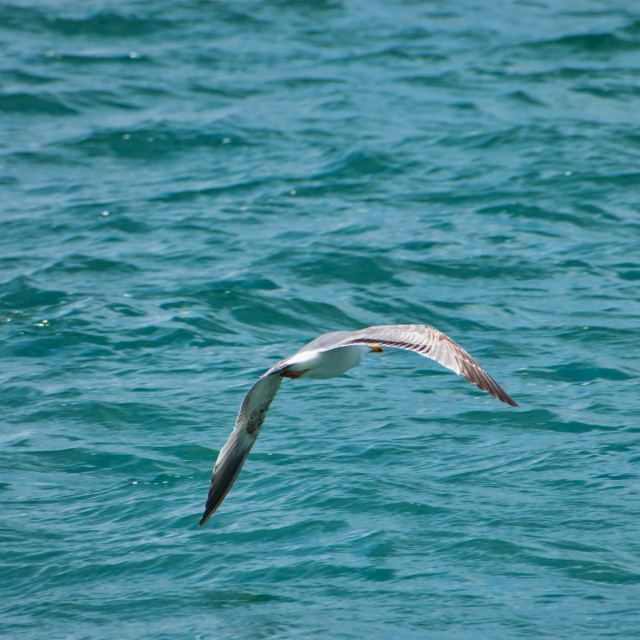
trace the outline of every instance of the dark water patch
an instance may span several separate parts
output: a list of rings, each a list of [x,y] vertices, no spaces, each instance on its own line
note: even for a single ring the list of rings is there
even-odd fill
[[[12,5],[3,5],[0,9],[0,24],[7,28],[12,28],[18,30],[31,30],[40,31],[46,24],[46,19],[44,13],[33,7],[23,7]]]
[[[100,274],[127,276],[138,272],[139,270],[134,264],[126,262],[122,260],[115,260],[80,254],[71,254],[45,268],[42,273],[48,275],[82,273],[90,272],[97,275]]]
[[[278,84],[294,90],[297,89],[315,89],[319,86],[332,86],[336,85],[341,86],[347,84],[345,79],[338,77],[306,76],[301,76],[299,77],[288,77],[278,81]]]
[[[62,15],[52,7],[20,7],[6,5],[0,12],[0,20],[5,27],[10,27],[21,30],[32,30],[36,32],[75,37],[81,36],[104,37],[133,37],[170,29],[176,23],[163,19],[159,16],[124,15],[123,13],[104,10],[95,11],[92,7],[86,7],[81,16]]]
[[[120,315],[130,317],[134,317],[141,318],[146,316],[146,312],[132,304],[128,304],[120,302],[117,302],[106,305],[106,308]]]
[[[610,85],[606,87],[590,86],[574,87],[576,88],[571,89],[577,93],[588,93],[596,97],[604,99],[611,99],[618,100],[622,98],[632,100],[637,98],[640,94],[640,88],[618,84],[618,85]]]
[[[591,382],[599,379],[616,381],[627,380],[631,379],[633,376],[623,371],[604,367],[597,367],[584,362],[575,362],[546,368],[545,375],[546,379],[565,382],[573,382],[578,383]]]
[[[105,107],[126,110],[136,110],[141,108],[136,102],[128,98],[123,100],[116,94],[102,90],[84,90],[73,92],[65,92],[65,99],[80,111]]]
[[[404,250],[412,252],[416,252],[422,254],[428,254],[432,250],[438,247],[443,246],[443,243],[418,239],[415,239],[404,243],[398,247],[399,250],[403,249]]]
[[[52,13],[46,16],[46,20],[43,24],[51,30],[65,36],[74,36],[108,38],[116,37],[120,39],[125,38],[145,36],[152,33],[175,31],[176,25],[174,21],[164,19],[159,15],[138,15],[132,14],[126,15],[122,12],[116,12],[102,9],[84,16],[72,17],[63,17]]]
[[[51,166],[82,167],[82,163],[70,158],[63,154],[57,153],[53,151],[41,149],[37,151],[22,151],[9,154],[4,158],[8,166]],[[16,179],[12,184],[19,184],[22,182]]]
[[[323,236],[339,236],[341,239],[346,236],[352,235],[360,237],[369,232],[374,232],[379,230],[379,225],[368,225],[364,226],[360,225],[356,226],[351,225],[343,226],[342,225],[337,228],[334,228],[324,233]]]
[[[470,264],[468,260],[442,259],[418,262],[412,261],[406,261],[416,271],[453,280],[468,280],[472,281],[487,280],[508,280],[512,282],[534,280],[551,276],[551,269],[539,263],[519,261],[515,265],[512,258],[507,257],[503,258],[490,255],[476,256],[472,262],[473,268],[469,268]]]
[[[589,173],[581,175],[581,179],[585,182],[592,182],[598,184],[602,184],[614,186],[623,186],[636,185],[640,180],[640,173],[636,172],[628,172],[624,171],[619,173],[607,175]]]
[[[52,331],[50,335],[42,335],[37,330],[23,331],[21,336],[13,339],[11,343],[4,346],[5,355],[16,357],[36,359],[47,357],[61,358],[64,353],[68,355],[72,353],[79,358],[91,359],[112,356],[112,351],[105,337],[85,332],[73,331]],[[48,321],[41,320],[39,324],[43,326],[48,325]]]
[[[59,81],[59,78],[55,76],[36,73],[21,69],[16,68],[0,70],[0,76],[6,89],[18,89],[11,85],[17,85],[22,89],[22,85],[33,86],[41,86]]]
[[[91,209],[96,213],[93,224],[89,225],[89,230],[93,230],[101,232],[116,232],[126,234],[142,234],[150,232],[153,227],[149,224],[149,220],[142,214],[133,212],[127,213],[116,203],[108,203],[98,206],[92,205]],[[107,236],[104,243],[111,242],[117,238]]]
[[[25,310],[23,309],[45,308],[57,305],[66,300],[69,295],[62,291],[42,289],[34,285],[28,277],[20,276],[0,285],[0,307],[9,311],[13,309]]]
[[[218,125],[208,130],[186,128],[172,123],[157,123],[154,127],[142,126],[126,130],[95,131],[83,139],[64,144],[69,148],[77,149],[90,156],[111,155],[122,158],[145,159],[163,161],[165,154],[187,154],[199,149],[207,149],[213,152],[218,151],[230,153],[232,150],[256,144],[258,139],[264,136],[264,132],[252,131],[241,133],[236,130],[221,130]]]
[[[545,103],[543,101],[539,100],[525,91],[518,90],[513,92],[509,93],[507,97],[517,103],[525,105],[536,106],[545,106]]]
[[[629,24],[624,27],[620,29],[621,32],[627,34],[633,38],[637,40],[640,35],[640,20],[636,19],[636,18],[633,14],[629,17],[632,18]]]
[[[212,451],[209,447],[205,447],[197,444],[187,443],[182,444],[166,445],[161,447],[157,447],[152,445],[147,448],[151,451],[154,451],[164,459],[171,456],[174,461],[182,461],[195,462],[204,460],[208,463],[212,461],[212,456],[216,454],[216,451]],[[207,426],[204,428],[208,429],[211,427]]]
[[[311,261],[307,259],[300,252],[297,268],[298,276],[308,281],[312,281],[318,284],[347,279],[350,283],[359,284],[390,283],[400,284],[391,261],[386,258],[363,255],[359,256],[348,253],[335,253],[325,252],[322,259],[321,270],[316,260]]]
[[[57,471],[73,474],[81,474],[110,468],[110,473],[121,472],[141,471],[144,467],[137,455],[119,453],[88,449],[83,447],[75,447],[52,450],[31,450],[26,454],[31,461],[31,469],[47,469],[48,472]]]
[[[572,559],[558,558],[548,558],[537,555],[530,559],[535,564],[545,566],[553,570],[559,571],[576,580],[625,585],[636,584],[640,582],[640,574],[619,566],[601,562]]]
[[[593,227],[600,225],[603,217],[600,212],[588,211],[584,211],[583,215],[545,209],[537,206],[527,205],[520,203],[509,203],[502,205],[494,205],[478,209],[478,213],[492,215],[502,213],[518,218],[519,217],[536,221],[553,220],[555,223],[562,222],[577,226],[586,228]],[[616,219],[607,216],[606,219],[612,220]]]
[[[634,51],[640,49],[640,44],[634,39],[624,38],[617,34],[604,32],[600,33],[580,34],[563,36],[558,38],[541,41],[529,45],[537,48],[540,50],[552,50],[556,49],[565,50],[570,53],[578,54],[582,53],[591,54],[603,54]]]
[[[79,112],[70,106],[59,96],[48,95],[41,93],[37,95],[24,92],[16,92],[12,93],[5,93],[0,95],[0,112],[34,115],[70,116],[75,115]]]
[[[595,204],[587,202],[578,202],[576,205],[576,210],[587,214],[588,218],[594,220],[598,218],[608,222],[612,222],[618,225],[624,222],[624,218],[615,213]]]
[[[0,403],[6,407],[18,407],[27,404],[32,404],[43,396],[43,390],[33,386],[8,384],[5,382],[0,389]],[[9,446],[22,446],[29,441],[21,439],[16,443],[9,444]]]
[[[412,85],[436,88],[458,88],[464,82],[464,78],[457,70],[450,69],[440,71],[429,74],[418,73],[407,75],[398,75],[395,79],[396,82]],[[465,102],[459,102],[453,106],[466,110],[473,110],[479,108],[475,103]]]
[[[200,346],[208,346],[226,344],[217,339],[212,338],[210,334],[226,334],[230,336],[238,336],[237,328],[206,317],[186,318],[178,316],[172,318],[172,322],[185,324],[196,329],[200,336],[201,341]],[[169,305],[162,305],[162,308],[170,309],[194,307],[194,305],[187,302],[180,304],[173,303]]]
[[[261,180],[245,179],[225,180],[223,184],[198,188],[187,188],[179,190],[174,190],[154,196],[151,200],[162,202],[168,204],[174,204],[194,202],[208,202],[213,198],[229,198],[230,196],[239,197],[244,196],[249,197],[261,193],[263,188],[272,182],[268,180]]]
[[[318,333],[319,326],[328,330],[333,327],[341,328],[358,326],[358,324],[349,313],[330,301],[311,301],[297,296],[292,298],[287,302],[279,303],[278,307],[289,309],[299,317],[304,320],[299,326],[307,331],[307,336],[311,337]],[[305,328],[310,324],[314,324],[314,328],[309,329]]]
[[[396,62],[418,62],[426,64],[435,64],[448,61],[448,57],[434,51],[432,47],[426,44],[422,46],[418,45],[397,44],[361,53],[356,53],[344,58],[333,61],[335,63],[343,62],[349,64],[357,62],[369,62],[386,66],[389,62],[392,64]]]
[[[270,285],[262,287],[263,279],[258,277],[256,281],[251,274],[245,287],[235,287],[239,283],[244,283],[242,279],[233,279],[229,281],[232,286],[221,285],[221,281],[204,281],[200,283],[182,283],[172,292],[171,301],[161,303],[162,308],[168,310],[202,305],[204,309],[213,309],[218,313],[224,310],[232,309],[250,302],[258,298],[260,290],[271,291]],[[233,333],[233,328],[229,328],[228,332]]]
[[[291,602],[291,598],[270,593],[257,593],[249,591],[244,591],[224,589],[218,589],[214,591],[204,590],[200,592],[201,597],[205,599],[210,607],[219,608],[244,606],[256,604],[259,605],[282,601],[287,602]]]
[[[533,409],[525,412],[521,412],[517,422],[531,429],[580,434],[595,431],[607,431],[614,432],[618,430],[617,427],[599,422],[593,421],[584,422],[570,419],[565,419],[551,411],[546,409]]]
[[[201,339],[199,333],[184,327],[147,326],[129,331],[125,339],[117,341],[112,344],[112,348],[116,351],[137,351],[153,349],[173,348],[179,345],[190,346],[195,346]]]
[[[353,152],[337,161],[331,163],[326,169],[319,173],[314,175],[312,179],[325,181],[335,179],[339,180],[359,178],[372,175],[383,174],[393,174],[402,170],[398,165],[396,160],[390,155],[378,152],[364,151]]]
[[[289,540],[292,544],[296,541],[311,541],[314,536],[333,534],[344,529],[345,524],[343,520],[337,519],[335,516],[331,518],[298,520],[290,524],[275,523],[264,523],[260,530],[246,531],[227,531],[223,529],[217,532],[205,534],[206,536],[222,543],[229,542],[244,544],[254,541],[265,542],[268,537],[269,545],[274,541],[280,541]]]
[[[203,81],[196,81],[189,88],[193,91],[232,100],[235,99],[244,99],[261,95],[261,90],[252,86],[240,86],[232,85],[232,86],[213,84],[209,84]]]
[[[600,553],[606,551],[603,547],[586,544],[573,540],[553,540],[546,542],[548,546],[569,551],[591,553]]]
[[[475,537],[471,539],[455,542],[448,547],[447,552],[464,557],[477,557],[489,562],[489,557],[504,556],[510,556],[518,554],[522,552],[523,548],[506,540],[491,538]]]
[[[66,402],[55,409],[55,418],[59,421],[70,421],[88,425],[97,425],[109,430],[117,430],[134,426],[144,429],[154,428],[162,429],[176,418],[174,412],[159,404],[147,404],[140,402],[133,402],[109,400],[88,399],[86,393],[83,398],[72,402]],[[51,409],[31,413],[30,421],[46,420],[53,417]]]
[[[235,320],[242,323],[247,326],[260,327],[270,327],[275,326],[299,329],[299,328],[306,327],[308,331],[313,331],[314,323],[312,319],[302,319],[288,309],[288,305],[281,305],[281,309],[267,308],[263,305],[259,303],[245,306],[240,306],[232,309],[231,314]]]
[[[618,277],[624,280],[635,281],[640,280],[640,265],[636,263],[623,263],[614,266],[618,271]]]
[[[273,291],[281,288],[275,281],[269,278],[263,277],[258,274],[247,272],[244,278],[224,278],[217,282],[215,291],[219,293],[245,291]]]

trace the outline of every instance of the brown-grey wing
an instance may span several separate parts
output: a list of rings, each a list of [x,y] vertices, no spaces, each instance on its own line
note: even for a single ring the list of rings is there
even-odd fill
[[[268,410],[282,382],[282,377],[278,375],[271,375],[259,379],[251,388],[243,400],[233,431],[224,446],[220,451],[214,467],[207,500],[204,512],[199,523],[200,527],[211,516],[221,503],[236,479],[243,465],[248,454],[256,440]]]
[[[468,352],[446,335],[433,327],[426,325],[409,324],[405,325],[386,325],[374,326],[353,332],[329,346],[325,350],[356,344],[377,345],[391,347],[413,351],[433,360],[466,379],[504,403],[514,406],[519,406],[480,365]]]

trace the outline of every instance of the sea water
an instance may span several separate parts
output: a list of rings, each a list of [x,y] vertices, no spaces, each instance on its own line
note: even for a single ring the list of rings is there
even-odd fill
[[[0,501],[0,636],[24,639],[394,639],[631,638],[640,636],[640,388],[638,377],[640,250],[640,8],[634,3],[590,0],[469,2],[247,1],[15,1],[0,6]],[[386,349],[335,381],[285,380],[237,482],[215,515],[199,529],[213,463],[232,428],[241,400],[258,375],[323,332],[394,323],[434,324],[470,351],[521,407],[513,410],[419,355]]]

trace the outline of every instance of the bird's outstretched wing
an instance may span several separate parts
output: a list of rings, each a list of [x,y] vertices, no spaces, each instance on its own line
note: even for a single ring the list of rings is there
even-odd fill
[[[319,350],[323,351],[358,344],[392,347],[416,352],[437,362],[457,374],[462,376],[497,399],[514,407],[518,405],[480,365],[467,351],[443,333],[429,325],[408,324],[404,325],[386,325],[374,326],[351,332],[339,338],[333,344],[318,346]]]
[[[221,503],[234,482],[248,454],[256,440],[270,405],[280,387],[283,378],[277,374],[260,378],[251,388],[244,399],[237,417],[234,429],[218,456],[215,464],[205,509],[199,525],[203,525]]]

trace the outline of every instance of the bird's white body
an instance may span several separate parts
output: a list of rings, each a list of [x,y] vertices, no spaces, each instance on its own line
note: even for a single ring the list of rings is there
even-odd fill
[[[302,373],[298,377],[306,377],[314,379],[325,379],[337,377],[361,363],[365,355],[372,350],[368,345],[352,345],[326,351],[312,350],[299,352],[291,358],[289,371]]]

